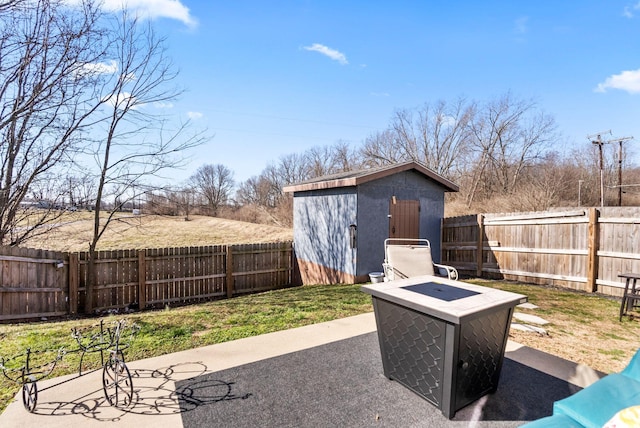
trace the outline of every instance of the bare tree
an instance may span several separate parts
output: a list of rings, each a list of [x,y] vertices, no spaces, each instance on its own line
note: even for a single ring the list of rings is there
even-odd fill
[[[66,189],[66,201],[69,207],[80,208],[90,208],[95,200],[97,187],[95,176],[86,172],[84,175],[68,175],[64,177],[64,181],[58,184],[61,188]]]
[[[270,165],[258,176],[252,177],[240,184],[236,194],[236,198],[237,202],[246,206],[252,207],[260,212],[269,219],[270,222],[282,226],[287,226],[291,224],[292,212],[287,210],[284,216],[282,211],[278,209],[291,196],[283,194],[282,189],[286,184],[301,181],[295,178],[297,173],[302,173],[306,175],[306,171],[298,165],[296,160],[300,160],[300,157],[293,155],[282,158],[278,166]]]
[[[574,184],[570,178],[572,176],[572,172],[570,168],[565,168],[562,161],[557,153],[549,153],[543,158],[537,161],[533,167],[524,170],[522,179],[518,184],[518,188],[513,192],[509,198],[504,199],[509,202],[507,209],[511,211],[537,211],[546,210],[559,205],[562,201],[563,196],[569,194]]]
[[[286,197],[282,191],[283,187],[289,184],[304,181],[315,176],[311,173],[314,169],[310,160],[314,156],[309,156],[308,152],[301,155],[293,154],[281,157],[277,163],[268,165],[263,171],[257,181],[251,187],[259,192],[259,203],[262,207],[271,209],[277,207],[281,200]],[[317,165],[315,168],[323,169],[323,166]]]
[[[363,159],[359,150],[347,142],[341,140],[332,146],[332,154],[333,172],[336,173],[362,169],[364,165]]]
[[[104,91],[98,96],[102,107],[100,112],[104,114],[101,121],[96,123],[94,134],[101,136],[94,142],[92,154],[97,163],[97,189],[95,202],[93,235],[89,247],[89,279],[87,290],[85,310],[91,313],[94,302],[94,286],[97,282],[96,259],[98,242],[124,203],[137,197],[144,187],[149,192],[149,186],[144,183],[167,168],[173,168],[181,163],[180,153],[203,142],[203,136],[188,134],[188,123],[178,125],[177,129],[167,129],[167,119],[151,112],[153,104],[174,100],[181,93],[171,85],[176,75],[172,63],[165,54],[164,40],[156,37],[149,23],[142,23],[124,11],[114,16],[113,27],[109,34],[109,53],[114,73],[105,76]],[[114,209],[108,213],[103,210],[103,205],[108,199],[116,202]]]
[[[433,106],[426,104],[414,112],[410,110],[401,110],[396,112],[391,124],[394,135],[393,141],[401,150],[404,158],[419,162],[436,172],[449,178],[453,178],[456,165],[468,150],[470,141],[469,134],[469,124],[474,117],[475,109],[473,104],[467,102],[464,98],[460,98],[453,104],[448,104],[444,101],[439,101]]]
[[[375,133],[367,138],[360,149],[360,153],[362,157],[364,165],[368,167],[376,167],[396,163],[409,161],[410,159],[406,154],[402,147],[398,144],[394,130],[389,129]]]
[[[328,146],[310,148],[304,155],[307,165],[307,172],[310,177],[317,177],[330,174],[334,172],[333,155],[331,148]]]
[[[254,204],[252,205],[267,207],[273,207],[278,196],[273,194],[273,184],[263,175],[252,177],[240,184],[235,196],[239,203],[246,205]]]
[[[357,150],[351,150],[348,144],[341,142],[333,146],[315,147],[303,153],[282,157],[277,163],[269,165],[261,174],[240,185],[237,195],[239,203],[254,204],[272,212],[281,204],[289,202],[282,193],[283,186],[324,175],[356,169],[369,168],[407,161],[416,161],[461,185],[461,196],[451,196],[467,208],[480,201],[496,200],[490,198],[499,197],[510,198],[513,206],[548,206],[563,200],[566,189],[559,185],[549,188],[553,182],[541,180],[535,176],[538,167],[557,177],[567,177],[554,170],[560,166],[547,157],[551,144],[557,140],[556,125],[553,118],[539,109],[535,101],[519,99],[509,94],[482,104],[459,97],[453,102],[438,101],[432,104],[426,103],[418,109],[397,111],[386,130],[375,133],[366,139]],[[514,192],[520,192],[523,198],[513,198]],[[529,183],[533,188],[525,189]]]
[[[159,215],[176,216],[180,214],[179,205],[177,199],[176,192],[170,189],[155,189],[144,194],[146,211],[150,213]]]
[[[281,187],[288,184],[304,181],[312,177],[310,173],[308,162],[308,157],[304,154],[291,154],[280,158],[276,166],[271,166],[267,168],[269,179],[275,182],[274,185]]]
[[[480,109],[470,125],[472,136],[473,167],[468,174],[472,179],[468,186],[467,203],[469,207],[482,188],[485,192],[485,198],[495,193],[507,195],[516,188],[524,169],[532,166],[538,161],[557,137],[555,119],[539,110],[533,101],[516,99],[509,93],[488,103]]]
[[[80,8],[68,8],[63,0],[35,0],[31,1],[5,1],[0,4],[0,239],[1,245],[18,245],[36,234],[58,214],[50,210],[40,210],[36,212],[25,212],[21,206],[30,189],[38,186],[38,181],[44,178],[50,179],[55,169],[67,161],[80,144],[83,133],[90,124],[90,119],[98,106],[94,101],[100,82],[92,75],[85,73],[87,64],[97,63],[104,53],[100,41],[104,33],[97,24],[100,17],[99,9],[89,0],[83,0]]]
[[[470,140],[469,125],[475,114],[475,104],[460,98],[453,103],[439,101],[433,105],[426,103],[419,109],[406,109],[396,111],[387,130],[375,134],[366,139],[360,150],[362,158],[361,165],[373,167],[402,162],[413,161],[419,162],[436,172],[451,179],[455,179],[460,173],[460,165],[469,149]]]
[[[76,183],[74,191],[76,196],[76,203],[79,208],[92,209],[93,205],[92,204],[96,197],[97,185],[95,176],[87,173],[86,173],[80,177],[75,179]]]
[[[4,1],[0,1],[0,13],[5,12],[11,12],[15,11],[17,7],[23,5],[28,1],[30,0],[2,0]]]
[[[271,223],[287,227],[292,224],[292,197],[282,192],[283,187],[293,183],[297,183],[321,176],[338,173],[361,168],[363,164],[360,152],[342,140],[333,145],[314,147],[301,154],[292,154],[282,157],[274,164],[268,165],[259,176],[252,177],[240,185],[236,194],[236,199],[240,204],[252,206],[263,214],[261,218],[268,218]]]
[[[178,211],[180,211],[180,207],[184,213],[184,217],[185,221],[191,221],[190,215],[194,206],[194,202],[195,192],[193,188],[187,185],[178,190],[175,194],[175,199],[177,203],[178,207]]]
[[[43,212],[47,214],[49,220],[56,220],[60,215],[60,209],[64,206],[67,193],[67,189],[56,174],[43,174],[33,181],[29,189],[28,198],[36,202],[37,207],[44,210]],[[48,211],[53,208],[58,214],[54,212]],[[32,233],[40,235],[35,230]],[[35,216],[38,218],[41,216]]]
[[[213,216],[217,216],[219,208],[229,200],[234,186],[233,172],[228,168],[221,164],[207,164],[202,166],[191,176],[190,180],[193,185],[193,189],[203,197],[207,205]]]
[[[297,163],[300,168],[306,168],[305,174],[298,174],[298,178],[304,175],[309,178],[313,178],[358,169],[362,166],[360,152],[351,148],[349,144],[343,141],[338,141],[336,144],[318,147],[314,147],[308,150],[302,155],[303,161]],[[300,180],[285,180],[287,185]],[[280,163],[280,168],[284,167],[282,159]]]

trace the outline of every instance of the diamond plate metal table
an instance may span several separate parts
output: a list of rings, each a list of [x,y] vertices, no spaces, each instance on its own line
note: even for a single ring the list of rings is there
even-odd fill
[[[384,371],[385,376],[398,382],[415,392],[440,409],[446,417],[452,418],[458,410],[497,388],[513,310],[516,305],[527,301],[527,296],[431,276],[423,276],[382,283],[364,285],[361,290],[372,296]]]

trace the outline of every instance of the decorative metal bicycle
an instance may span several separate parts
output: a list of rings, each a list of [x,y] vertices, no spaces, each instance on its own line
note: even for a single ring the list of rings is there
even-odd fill
[[[78,348],[68,349],[63,348],[57,349],[33,350],[29,348],[23,353],[8,359],[0,358],[0,369],[5,377],[10,380],[22,385],[22,399],[24,407],[30,412],[35,412],[38,399],[38,389],[37,382],[49,376],[65,355],[80,353],[80,362],[77,376],[49,386],[40,390],[41,392],[99,370],[102,370],[102,386],[105,397],[109,404],[115,407],[127,407],[132,403],[133,395],[133,386],[131,374],[125,362],[123,351],[128,348],[134,335],[139,329],[136,324],[128,325],[124,319],[114,322],[112,326],[106,326],[103,319],[99,324],[82,329],[72,328],[72,336],[78,344]],[[100,353],[100,368],[83,372],[83,364],[86,353]],[[121,342],[126,336],[127,342]]]

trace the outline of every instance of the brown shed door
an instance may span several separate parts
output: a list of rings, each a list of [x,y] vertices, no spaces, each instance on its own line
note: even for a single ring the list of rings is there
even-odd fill
[[[418,200],[397,200],[393,197],[390,202],[389,233],[389,238],[400,238],[419,239],[420,204]]]

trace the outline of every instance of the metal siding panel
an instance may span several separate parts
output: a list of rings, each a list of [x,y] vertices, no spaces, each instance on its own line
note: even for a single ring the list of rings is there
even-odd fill
[[[313,263],[350,274],[355,274],[355,250],[350,248],[349,239],[349,224],[356,224],[357,202],[357,196],[353,187],[344,189],[333,189],[326,191],[305,192],[304,194],[296,194],[294,201],[294,241],[297,257],[302,260]]]

